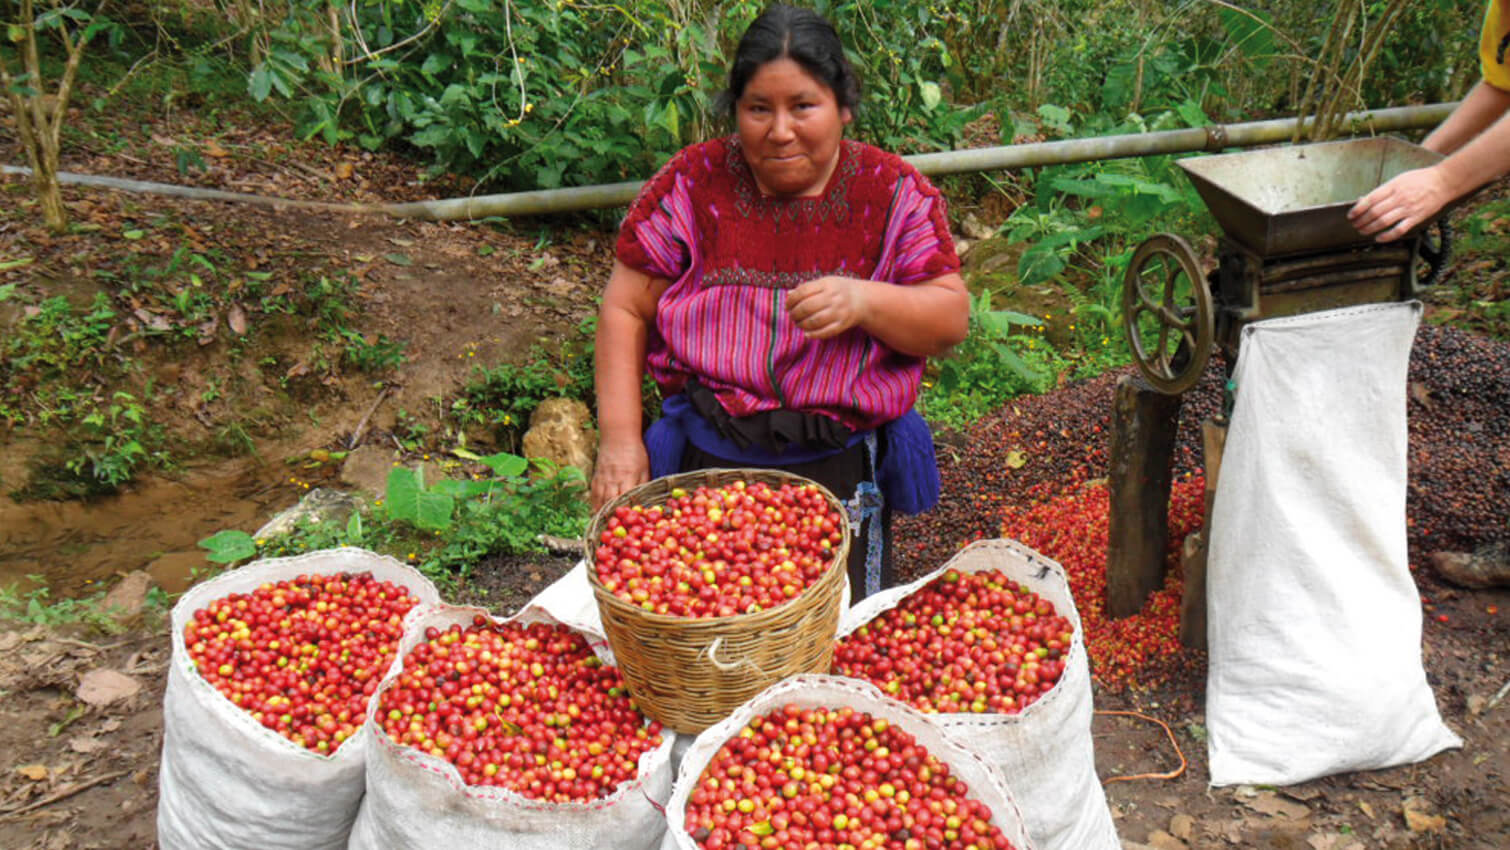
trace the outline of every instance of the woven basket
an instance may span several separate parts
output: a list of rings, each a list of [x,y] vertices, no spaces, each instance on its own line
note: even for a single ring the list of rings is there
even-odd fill
[[[600,582],[594,557],[603,528],[616,509],[626,505],[653,506],[667,502],[673,489],[717,488],[738,481],[763,482],[774,488],[787,484],[817,486],[841,520],[848,515],[832,493],[809,479],[775,469],[705,469],[658,478],[628,491],[601,507],[587,531],[588,574],[608,641],[627,686],[644,713],[677,732],[695,734],[724,718],[736,707],[775,682],[797,673],[824,672],[830,668],[846,576],[850,536],[847,520],[839,522],[843,535],[823,576],[786,603],[761,611],[720,618],[695,619],[651,613],[612,594]]]

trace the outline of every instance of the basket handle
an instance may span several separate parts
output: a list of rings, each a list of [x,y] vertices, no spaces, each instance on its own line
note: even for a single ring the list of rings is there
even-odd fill
[[[707,657],[710,663],[720,671],[729,672],[736,670],[743,666],[747,666],[764,676],[770,675],[758,665],[746,658],[733,663],[726,663],[720,660],[716,654],[722,642],[722,636],[718,636],[699,654]]]

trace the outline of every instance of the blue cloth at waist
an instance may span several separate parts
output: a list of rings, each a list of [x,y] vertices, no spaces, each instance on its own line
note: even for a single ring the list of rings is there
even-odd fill
[[[791,448],[778,454],[757,445],[742,448],[725,438],[699,414],[685,396],[679,393],[664,399],[662,409],[663,415],[647,429],[645,440],[653,479],[677,473],[688,440],[703,452],[750,466],[780,467],[820,460],[837,454],[863,442],[867,432],[856,432],[844,448],[814,450]],[[933,507],[939,499],[939,479],[931,431],[916,410],[909,410],[906,414],[882,426],[885,448],[876,467],[876,482],[889,506],[905,514],[919,513]],[[848,494],[835,494],[846,499]]]

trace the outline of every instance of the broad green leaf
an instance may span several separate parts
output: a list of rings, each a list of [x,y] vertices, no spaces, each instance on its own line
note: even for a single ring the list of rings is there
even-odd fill
[[[217,563],[230,563],[255,556],[257,551],[254,539],[246,532],[238,530],[224,530],[199,541],[197,545],[208,550],[207,560]]]
[[[679,132],[680,118],[677,106],[675,102],[668,102],[660,117],[660,124],[670,133],[673,138],[680,138]]]
[[[122,238],[133,241],[143,239],[145,234],[143,230],[137,229],[125,231],[122,234]]]
[[[491,468],[498,477],[503,478],[517,477],[523,475],[528,468],[528,461],[523,457],[508,453],[499,453],[481,458],[479,461]]]
[[[418,492],[414,525],[422,530],[443,530],[451,526],[451,518],[455,508],[455,501],[450,495],[428,490]]]
[[[269,68],[269,79],[275,89],[285,98],[292,98],[293,91],[286,75],[280,71],[274,68]]]
[[[942,101],[942,93],[941,88],[938,83],[930,81],[924,81],[919,83],[919,87],[924,107],[929,110],[933,110]]]
[[[1220,5],[1216,10],[1222,24],[1235,46],[1246,56],[1255,61],[1255,66],[1261,69],[1275,53],[1275,38],[1270,15],[1264,12],[1248,11]]]
[[[422,480],[421,474],[406,467],[394,467],[389,474],[385,494],[385,499],[389,515],[395,519],[414,523],[418,515],[418,503]]]
[[[451,63],[450,57],[446,54],[437,52],[428,55],[420,68],[421,72],[428,75],[433,75],[448,68]]]
[[[492,481],[483,481],[446,479],[436,483],[432,488],[432,492],[441,493],[460,500],[467,500],[489,495],[498,484]]]
[[[414,263],[411,258],[405,254],[399,253],[389,253],[384,255],[384,259],[394,265],[406,267],[410,266]]]
[[[33,262],[33,257],[23,257],[13,260],[0,261],[0,271],[7,271],[29,265]]]
[[[270,94],[272,85],[271,76],[267,68],[259,66],[251,73],[248,86],[249,93],[255,101],[261,102],[266,100]]]
[[[998,356],[998,362],[1004,367],[1026,380],[1031,380],[1037,376],[1036,371],[1025,361],[1008,347],[1000,343],[992,343],[991,347]]]
[[[354,511],[350,516],[347,523],[346,534],[346,543],[360,546],[363,541],[363,525],[361,513]]]
[[[1204,111],[1198,102],[1191,100],[1186,100],[1175,107],[1176,112],[1185,122],[1188,127],[1203,127],[1211,123]]]
[[[1062,132],[1068,132],[1071,128],[1070,122],[1071,112],[1067,109],[1054,104],[1042,104],[1037,111],[1040,117],[1051,127]]]

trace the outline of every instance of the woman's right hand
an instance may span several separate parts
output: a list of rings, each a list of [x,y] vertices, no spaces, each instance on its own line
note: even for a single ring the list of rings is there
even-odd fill
[[[591,508],[595,512],[604,504],[630,489],[649,480],[649,459],[643,441],[637,439],[614,443],[606,440],[600,443],[591,489]]]

